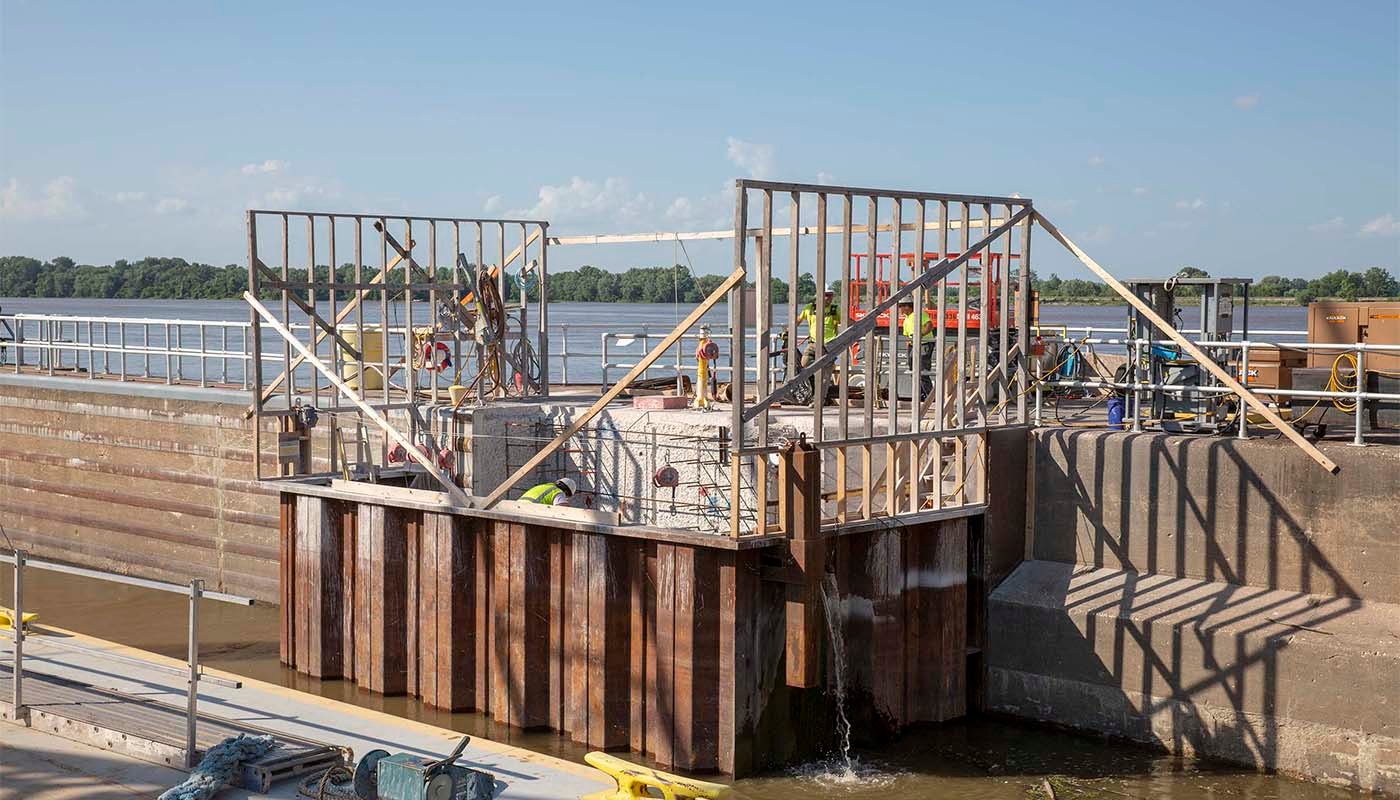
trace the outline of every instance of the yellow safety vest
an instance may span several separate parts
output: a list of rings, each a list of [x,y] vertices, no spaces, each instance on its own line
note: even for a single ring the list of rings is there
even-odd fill
[[[839,329],[839,310],[835,303],[827,306],[820,324],[822,329],[822,342],[828,342],[835,338]],[[814,342],[818,335],[818,322],[815,302],[805,307],[798,317],[798,321],[806,321],[809,328],[809,336]]]
[[[557,484],[551,482],[537,485],[523,493],[519,499],[523,502],[531,502],[544,505],[552,505],[557,496],[563,491]]]
[[[902,324],[902,331],[903,335],[911,338],[915,335],[916,325],[921,325],[924,323],[931,323],[931,318],[926,310],[921,310],[918,315],[911,313],[906,316]]]

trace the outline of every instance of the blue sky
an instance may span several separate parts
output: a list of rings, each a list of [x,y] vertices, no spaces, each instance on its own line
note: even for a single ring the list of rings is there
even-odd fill
[[[89,3],[0,0],[0,254],[67,255],[89,263],[167,254],[220,263],[243,261],[242,208],[257,207],[460,215],[526,214],[546,218],[559,233],[711,229],[731,224],[731,179],[741,176],[1027,197],[1101,262],[1121,275],[1167,273],[1189,263],[1219,274],[1313,276],[1334,268],[1397,267],[1400,244],[1400,71],[1397,2],[1063,3],[619,4]],[[671,261],[671,246],[551,254],[551,267],[589,260],[611,268]],[[1044,240],[1036,271],[1085,274]],[[725,270],[725,247],[691,248],[699,271]]]

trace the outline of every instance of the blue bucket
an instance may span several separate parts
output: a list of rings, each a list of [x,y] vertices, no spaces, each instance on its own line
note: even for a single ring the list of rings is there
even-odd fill
[[[1111,396],[1107,401],[1108,428],[1120,430],[1123,429],[1123,425],[1125,413],[1125,398],[1118,396]]]

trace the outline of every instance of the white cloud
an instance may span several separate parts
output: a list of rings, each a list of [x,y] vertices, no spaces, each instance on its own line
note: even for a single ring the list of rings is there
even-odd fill
[[[535,219],[541,219],[553,222],[597,218],[601,217],[616,223],[633,223],[646,216],[652,205],[644,193],[634,193],[625,179],[611,176],[600,183],[575,176],[566,184],[541,186],[538,192],[538,202],[530,208],[510,214]]]
[[[76,195],[74,177],[60,176],[46,183],[37,196],[30,196],[21,182],[13,177],[0,190],[0,218],[22,219],[38,219],[80,216],[84,210]]]
[[[1308,229],[1315,232],[1333,232],[1341,230],[1345,227],[1345,219],[1340,216],[1336,216],[1326,221],[1310,225],[1309,224]]]
[[[1260,95],[1256,93],[1243,95],[1233,98],[1232,103],[1236,109],[1247,110],[1252,109],[1258,105],[1260,101]]]
[[[665,212],[667,218],[671,220],[687,220],[693,217],[695,210],[694,203],[687,197],[681,196],[674,199]]]
[[[1149,189],[1147,187],[1140,186],[1132,188],[1131,193],[1136,196],[1143,196],[1149,193]]]
[[[824,185],[836,185],[836,179],[833,174],[823,171],[819,171],[816,176],[815,182]]]
[[[185,199],[178,197],[166,197],[158,201],[154,208],[155,213],[159,215],[169,215],[176,214],[192,210],[189,204]]]
[[[147,193],[143,191],[120,191],[113,194],[113,199],[117,202],[123,204],[133,203],[142,201],[146,198]]]
[[[492,195],[487,198],[483,204],[483,210],[487,213],[494,213],[499,211],[503,205],[503,199],[501,195]]]
[[[1106,224],[1100,224],[1092,230],[1082,233],[1077,237],[1079,240],[1088,243],[1102,243],[1110,241],[1113,237],[1114,229],[1110,226]]]
[[[313,180],[307,180],[287,185],[277,186],[263,194],[260,201],[251,204],[263,208],[277,208],[290,209],[302,205],[310,198],[333,197],[336,193],[330,191],[324,186]]]
[[[1195,211],[1199,210],[1207,205],[1205,201],[1198,197],[1193,200],[1179,200],[1175,203],[1175,207],[1179,210]]]
[[[1387,213],[1367,222],[1361,226],[1360,231],[1361,236],[1377,236],[1386,237],[1400,235],[1400,222],[1391,213]]]
[[[730,162],[746,172],[749,177],[761,180],[771,178],[774,172],[775,160],[775,151],[773,145],[748,142],[731,136],[727,138],[726,156]]]
[[[1090,167],[1095,167],[1095,168],[1103,166],[1105,162],[1105,158],[1101,155],[1097,154],[1093,154],[1088,157],[1087,162]]]
[[[240,172],[245,175],[274,174],[286,170],[290,165],[288,161],[273,159],[269,159],[259,163],[252,163],[244,165],[240,168]]]

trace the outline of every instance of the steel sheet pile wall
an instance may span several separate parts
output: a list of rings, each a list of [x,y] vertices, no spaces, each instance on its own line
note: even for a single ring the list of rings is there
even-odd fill
[[[768,579],[781,547],[738,547],[729,539],[668,541],[362,503],[284,491],[282,496],[283,662],[321,679],[344,677],[381,694],[411,694],[438,708],[484,711],[501,724],[558,731],[591,748],[633,750],[673,769],[747,774],[828,750],[834,741],[833,673],[828,660],[824,683],[812,689],[791,688],[784,682],[786,584]],[[848,705],[860,736],[886,735],[912,722],[949,719],[964,713],[967,520],[951,520],[903,529],[868,531],[826,538],[829,563],[834,566],[847,666]]]

